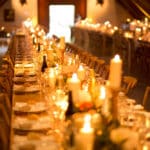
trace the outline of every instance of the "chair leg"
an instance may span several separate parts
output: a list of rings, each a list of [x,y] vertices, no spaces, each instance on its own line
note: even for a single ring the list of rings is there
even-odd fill
[[[150,90],[150,86],[146,87],[146,88],[143,99],[143,106],[145,106],[147,100]]]

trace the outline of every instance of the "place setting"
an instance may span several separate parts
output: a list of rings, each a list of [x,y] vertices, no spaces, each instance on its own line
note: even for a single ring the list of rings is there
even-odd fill
[[[26,83],[19,85],[15,84],[13,88],[13,92],[16,94],[29,93],[35,93],[40,91],[40,85],[36,84],[38,83],[34,84],[28,83],[26,81]]]
[[[29,102],[27,101],[25,102],[17,102],[14,104],[13,109],[14,113],[18,114],[25,113],[41,113],[47,111],[49,108],[48,104],[44,101],[36,101],[31,103],[29,100]]]
[[[31,132],[43,132],[47,131],[51,129],[53,129],[54,121],[54,119],[49,117],[49,115],[45,113],[46,114],[38,114],[40,115],[34,114],[28,114],[27,116],[23,115],[19,116],[14,116],[13,121],[13,127],[12,127],[15,132],[17,132],[17,131],[22,133],[22,132],[24,133],[33,131]]]

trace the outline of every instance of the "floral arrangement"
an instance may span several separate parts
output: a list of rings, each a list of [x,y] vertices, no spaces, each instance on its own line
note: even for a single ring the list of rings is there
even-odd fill
[[[99,131],[97,131],[95,139],[94,148],[94,150],[99,150],[100,147],[101,149],[102,150],[121,150],[122,148],[122,144],[126,141],[121,141],[118,143],[113,142],[111,139],[111,131],[118,128],[120,126],[118,121],[111,121],[106,123],[104,123],[101,130]]]
[[[93,103],[89,102],[85,102],[83,103],[79,106],[78,111],[82,112],[86,112],[94,108],[94,107]]]
[[[97,131],[95,139],[94,148],[94,150],[135,150],[137,149],[138,141],[138,134],[135,132],[127,128],[123,127],[121,127],[119,122],[117,120],[113,120],[109,121],[105,120],[105,118],[104,117],[103,124],[103,125],[100,131]]]

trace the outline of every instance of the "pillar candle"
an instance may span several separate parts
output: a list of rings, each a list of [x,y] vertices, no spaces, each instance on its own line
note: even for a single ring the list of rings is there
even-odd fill
[[[72,77],[68,79],[68,86],[69,90],[74,91],[79,90],[81,86],[81,84],[79,79],[76,73],[73,73]]]
[[[83,81],[85,77],[85,70],[82,65],[80,65],[77,71],[77,74],[80,80]]]
[[[120,55],[115,55],[115,56],[112,60],[111,58],[110,67],[110,72],[109,77],[110,87],[115,89],[119,89],[121,84],[121,80],[122,76],[121,78],[122,74],[122,61],[119,56]]]
[[[49,86],[52,88],[54,88],[56,83],[56,79],[55,70],[52,68],[51,67],[49,71],[48,78]]]
[[[94,136],[94,130],[91,126],[91,115],[86,115],[84,118],[84,122],[83,126],[75,136],[75,146],[76,150],[93,150]]]
[[[104,102],[104,101],[106,98],[106,88],[104,86],[100,86],[99,96],[98,97],[95,103],[95,104],[97,108],[102,106]]]
[[[74,73],[71,78],[69,78],[67,82],[68,82],[68,89],[72,91],[73,101],[75,105],[76,105],[76,104],[78,100],[78,93],[81,88],[81,83],[76,73]]]

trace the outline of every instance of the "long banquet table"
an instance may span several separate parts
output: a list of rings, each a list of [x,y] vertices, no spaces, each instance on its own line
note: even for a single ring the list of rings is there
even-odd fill
[[[40,73],[35,68],[35,64],[34,60],[35,54],[33,50],[32,44],[30,39],[23,35],[18,35],[16,43],[16,54],[14,70],[14,75],[13,82],[14,80],[12,99],[13,104],[12,115],[11,140],[10,149],[14,150],[29,149],[41,149],[45,150],[47,149],[56,150],[61,149],[62,138],[59,130],[63,127],[63,122],[59,120],[57,114],[59,110],[52,111],[54,108],[53,104],[48,98],[48,92],[41,89]],[[26,42],[27,46],[24,45]]]
[[[74,25],[71,29],[71,33],[72,39],[74,43],[75,44],[80,47],[83,48],[94,55],[101,57],[105,56],[106,58],[107,56],[111,57],[116,53],[120,54],[120,55],[124,61],[124,63],[127,67],[128,73],[131,73],[133,69],[135,72],[135,66],[138,65],[141,70],[145,72],[150,72],[149,65],[150,67],[149,60],[149,56],[148,52],[147,52],[150,46],[150,42],[140,38],[134,37],[132,31],[128,32],[124,31],[120,31],[118,30],[112,33],[108,31],[110,30],[108,29],[103,31],[102,29],[95,28],[89,27],[85,25],[85,26],[80,25],[78,26]],[[144,66],[148,66],[147,68]]]
[[[67,122],[64,118],[64,113],[66,105],[66,100],[67,98],[65,93],[58,93],[58,96],[49,89],[44,81],[39,67],[35,60],[37,56],[36,54],[37,52],[32,46],[30,37],[26,36],[19,35],[16,46],[16,54],[14,70],[14,76],[13,83],[14,81],[12,99],[13,105],[12,114],[11,129],[10,142],[11,140],[10,147],[11,150],[42,150],[47,150],[49,149],[54,150],[58,150],[69,149],[73,148],[69,140],[72,129],[69,128],[70,122]],[[119,108],[118,112],[120,121],[122,125],[128,128],[133,130],[125,130],[129,134],[125,137],[130,138],[131,142],[127,143],[134,149],[141,149],[141,144],[148,147],[149,141],[145,139],[148,138],[148,133],[150,119],[150,115],[146,113],[140,105],[136,105],[136,101],[131,99],[127,97],[123,94],[120,94],[118,106]],[[74,119],[76,125],[81,126],[82,121],[80,120],[82,115],[81,116],[77,114]],[[131,133],[138,133],[145,137],[140,137],[140,141],[141,143],[136,143],[137,135]],[[100,122],[96,120],[94,124],[96,127],[100,125]],[[93,115],[93,118],[98,118],[97,113],[92,111],[91,113],[97,115]],[[79,147],[74,149],[80,149],[81,140],[85,144],[81,137]],[[62,100],[57,102],[57,98]],[[140,117],[140,113],[143,116],[147,117]],[[64,106],[60,109],[61,104]],[[89,140],[85,135],[84,138]],[[124,129],[122,134],[120,135],[124,135]],[[132,138],[136,140],[133,142]],[[128,135],[134,136],[134,138],[130,136]],[[134,119],[137,117],[139,119]],[[147,119],[147,122],[144,120]]]

